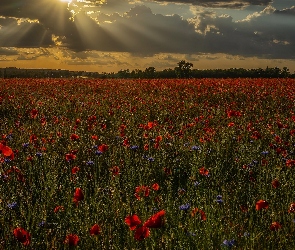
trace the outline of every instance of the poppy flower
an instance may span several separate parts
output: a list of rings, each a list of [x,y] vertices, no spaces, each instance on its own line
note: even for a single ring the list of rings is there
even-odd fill
[[[79,140],[79,136],[76,134],[72,134],[70,137],[70,138],[72,141],[76,141]]]
[[[30,112],[30,114],[31,118],[35,119],[37,117],[38,113],[39,112],[35,109],[32,109]]]
[[[148,197],[150,193],[150,191],[148,186],[139,186],[135,188],[135,196],[139,201],[141,198],[141,196],[139,195],[143,194],[143,196]]]
[[[101,233],[101,229],[99,225],[98,224],[94,224],[91,228],[90,231],[90,235],[94,236],[95,235],[99,235]]]
[[[295,213],[295,203],[291,203],[288,211],[290,213]]]
[[[76,188],[74,195],[73,201],[77,204],[78,204],[78,202],[83,200],[84,199],[84,195],[81,188]]]
[[[98,146],[98,150],[102,152],[103,154],[106,150],[107,152],[108,146],[109,145],[104,144],[100,144],[102,145]]]
[[[120,171],[120,168],[117,166],[115,166],[110,169],[112,173],[113,176],[115,176],[119,175]]]
[[[276,231],[282,228],[282,225],[278,222],[273,222],[270,227],[271,232],[272,231]]]
[[[78,166],[74,166],[71,171],[72,174],[76,174],[79,170],[80,172],[80,168]]]
[[[139,241],[143,240],[148,237],[149,237],[150,233],[149,228],[148,228],[144,226],[143,226],[139,228],[138,228],[135,233],[134,236],[135,239]]]
[[[77,246],[80,239],[79,238],[76,234],[71,234],[67,235],[64,241],[64,243],[69,245],[70,246]]]
[[[208,170],[204,167],[203,167],[199,169],[199,173],[204,176],[209,176],[209,170]]]
[[[154,183],[152,186],[152,189],[156,191],[158,191],[160,187],[158,183]]]
[[[194,208],[191,213],[192,218],[193,217],[197,214],[195,213],[199,213],[201,217],[201,220],[204,221],[206,220],[206,215],[204,211],[200,209],[196,208]]]
[[[76,157],[76,155],[71,153],[68,154],[67,153],[65,157],[67,161],[70,161],[75,159]]]
[[[24,229],[20,227],[13,229],[13,233],[16,239],[25,246],[28,246],[30,244],[31,240],[31,236],[29,232]]]
[[[157,213],[153,215],[145,222],[143,226],[145,227],[152,228],[159,228],[163,226],[164,225],[164,221],[163,218],[165,214],[165,212],[166,211],[162,210]]]
[[[92,135],[91,138],[91,139],[95,140],[98,140],[98,136],[96,135]]]
[[[62,206],[56,206],[54,209],[54,213],[56,213],[60,211],[64,211],[64,207]]]
[[[14,158],[14,153],[12,149],[4,144],[0,143],[0,153],[3,152],[1,153],[5,156],[3,157],[9,157],[12,161]]]
[[[280,182],[276,179],[274,179],[271,184],[272,184],[273,189],[274,188],[278,188],[280,186]]]
[[[133,215],[127,216],[125,219],[125,223],[129,226],[130,230],[134,230],[137,226],[141,224],[141,221],[139,217],[135,214]]]
[[[264,200],[260,200],[256,202],[256,210],[267,209],[268,209],[269,205],[270,204],[266,201]]]

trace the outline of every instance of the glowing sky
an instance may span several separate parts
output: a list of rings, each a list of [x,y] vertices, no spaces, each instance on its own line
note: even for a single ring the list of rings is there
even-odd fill
[[[204,69],[211,68],[242,68],[288,67],[292,74],[295,70],[295,0],[151,0],[74,0],[70,1],[54,0],[0,0],[0,67],[6,67],[13,66],[23,68],[55,68],[104,72],[116,72],[121,69],[143,69],[152,66],[159,70],[167,68],[174,68],[181,59],[194,63],[194,68]]]

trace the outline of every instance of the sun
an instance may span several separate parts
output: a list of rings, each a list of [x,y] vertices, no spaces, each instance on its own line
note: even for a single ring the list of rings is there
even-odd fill
[[[67,3],[71,3],[72,0],[59,0],[59,1]]]

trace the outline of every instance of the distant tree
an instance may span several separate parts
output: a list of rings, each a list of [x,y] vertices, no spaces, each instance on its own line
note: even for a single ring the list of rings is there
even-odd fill
[[[149,67],[145,69],[144,74],[146,78],[154,78],[155,76],[156,71],[155,67]]]
[[[191,68],[193,67],[193,64],[189,62],[184,61],[186,60],[182,60],[176,64],[178,64],[178,67],[175,67],[175,72],[178,78],[187,78],[191,77],[191,70],[192,72]]]

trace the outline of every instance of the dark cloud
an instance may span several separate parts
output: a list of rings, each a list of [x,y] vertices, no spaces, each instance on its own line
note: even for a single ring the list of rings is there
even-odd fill
[[[53,46],[52,35],[60,42],[64,48],[79,52],[95,50],[113,52],[128,52],[138,56],[149,56],[159,53],[180,53],[184,54],[225,53],[230,55],[253,56],[268,58],[295,58],[295,54],[290,52],[295,50],[295,7],[279,10],[269,7],[260,12],[256,13],[242,21],[236,22],[229,16],[218,16],[213,12],[204,11],[191,20],[186,20],[178,15],[165,16],[160,14],[155,14],[146,6],[137,6],[122,14],[115,13],[109,14],[103,13],[98,15],[93,19],[81,10],[73,17],[66,5],[57,0],[0,0],[0,47],[44,47]],[[240,3],[264,5],[270,2],[265,0],[229,1],[223,0],[218,3]],[[216,1],[178,1],[185,3],[217,3]],[[127,3],[123,0],[119,0],[120,4]],[[115,4],[114,0],[106,3]],[[38,22],[31,21],[38,20]]]
[[[175,3],[179,3],[196,5],[205,7],[216,8],[242,8],[247,6],[252,5],[266,6],[272,2],[274,0],[154,0],[154,2],[160,2]]]
[[[52,37],[50,32],[44,28],[41,24],[37,23],[32,23],[25,21],[19,23],[16,19],[12,18],[0,18],[0,25],[2,26],[0,30],[0,47],[33,47],[48,46],[53,45]]]

